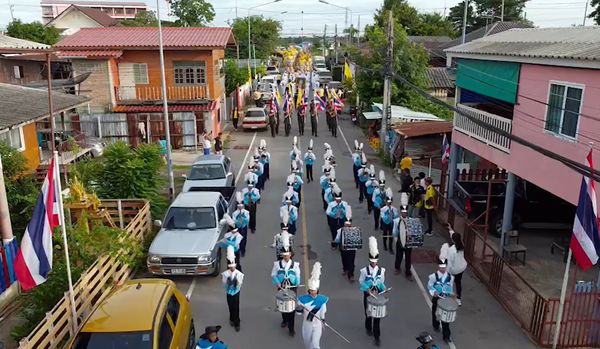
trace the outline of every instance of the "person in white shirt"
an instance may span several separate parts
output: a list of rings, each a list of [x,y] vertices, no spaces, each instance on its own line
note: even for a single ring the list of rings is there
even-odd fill
[[[434,273],[429,275],[428,282],[428,290],[432,298],[432,307],[431,311],[432,319],[432,325],[435,331],[439,331],[441,322],[443,339],[447,342],[452,342],[451,336],[450,325],[449,323],[438,320],[436,313],[439,299],[447,297],[454,297],[453,287],[454,278],[447,270],[447,264],[443,261],[438,266],[438,270]]]
[[[285,230],[282,234],[283,249],[281,253],[282,259],[275,261],[271,273],[271,278],[272,282],[277,288],[277,290],[284,288],[288,289],[296,293],[301,277],[300,267],[299,263],[291,259],[292,257],[292,251],[290,243],[289,234]],[[282,320],[281,327],[283,328],[287,327],[291,337],[295,335],[294,325],[295,311],[288,313],[282,313]]]
[[[386,291],[385,280],[385,268],[378,266],[379,252],[377,246],[377,239],[373,236],[368,238],[369,250],[369,265],[361,269],[359,279],[360,289],[363,293],[363,302],[365,313],[365,326],[368,336],[374,336],[376,346],[380,346],[380,318],[374,318],[370,316],[367,311],[367,298],[372,295],[377,296],[381,293]]]
[[[230,325],[234,327],[238,333],[240,329],[239,304],[240,292],[243,281],[244,275],[242,272],[236,269],[236,259],[233,246],[228,245],[227,248],[227,253],[228,269],[222,273],[222,281],[225,289],[230,316]]]
[[[321,269],[321,263],[315,262],[308,284],[308,293],[298,297],[298,304],[302,311],[304,319],[302,327],[302,333],[304,344],[306,349],[320,349],[320,339],[322,334],[327,308],[326,304],[330,298],[319,293]]]
[[[395,267],[395,274],[397,275],[401,273],[401,267],[403,256],[405,259],[405,276],[409,281],[413,281],[411,270],[411,262],[412,248],[406,247],[408,231],[408,210],[407,206],[403,205],[400,211],[400,216],[394,219],[392,235],[395,241],[396,248]]]
[[[449,223],[448,227],[452,242],[452,245],[447,248],[446,253],[446,258],[448,267],[448,271],[454,278],[454,282],[458,305],[462,305],[461,296],[462,298],[462,276],[468,265],[468,264],[464,256],[464,246],[461,234],[454,231]]]
[[[210,135],[205,133],[203,135],[203,154],[206,155],[210,155],[211,151],[211,144]]]

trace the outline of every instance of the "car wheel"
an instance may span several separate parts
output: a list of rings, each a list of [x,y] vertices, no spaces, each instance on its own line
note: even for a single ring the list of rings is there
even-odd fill
[[[219,275],[220,274],[221,258],[221,252],[219,251],[217,255],[216,261],[213,273],[212,272],[211,276],[215,277]]]
[[[189,342],[188,348],[190,349],[194,349],[196,345],[195,330],[194,322],[192,318],[189,334],[189,338],[188,342]]]
[[[501,213],[497,213],[499,214],[495,214],[489,222],[489,231],[495,235],[495,236],[500,237],[502,232],[503,218],[503,214]]]

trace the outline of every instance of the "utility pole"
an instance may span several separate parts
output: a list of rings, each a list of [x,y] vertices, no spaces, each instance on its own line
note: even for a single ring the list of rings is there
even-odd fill
[[[335,24],[335,29],[334,44],[335,56],[335,60],[336,66],[338,63],[338,41],[337,28],[337,24]]]
[[[11,22],[15,21],[14,20],[14,6],[15,5],[11,4],[10,0],[8,2],[9,11],[10,11]]]
[[[504,20],[504,12],[505,4],[505,0],[502,0],[501,9],[501,15],[500,19],[502,23]],[[492,20],[493,22],[493,19]]]
[[[323,44],[323,54],[324,58],[326,56],[327,44],[326,36],[327,30],[327,24],[325,24],[324,27]]]
[[[584,13],[583,22],[583,26],[587,25],[586,24],[587,13],[589,2],[589,0],[587,0],[586,3]]]
[[[468,6],[468,0],[464,0],[464,8],[462,32],[462,38],[461,43],[464,44],[466,39],[466,29],[467,23],[466,25],[467,20]]]
[[[301,14],[301,34],[302,42],[304,42],[304,35],[303,20],[304,12],[302,9]]]
[[[386,143],[386,139],[391,121],[391,80],[393,73],[393,68],[392,64],[393,60],[393,20],[392,11],[389,11],[387,34],[388,48],[386,58],[384,88],[383,99],[383,111],[380,135],[380,142],[381,148],[385,155],[389,155],[389,148]]]
[[[358,24],[357,39],[357,44],[360,44],[360,32],[361,28],[360,23],[360,14],[358,17],[358,22],[357,26]]]

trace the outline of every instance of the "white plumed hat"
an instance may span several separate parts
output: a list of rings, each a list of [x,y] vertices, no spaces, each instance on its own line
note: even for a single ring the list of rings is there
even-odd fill
[[[389,187],[387,187],[385,191],[386,199],[387,202],[392,202],[393,198],[393,192],[391,188]]]
[[[296,147],[297,143],[297,136],[294,136],[293,139],[293,144],[292,142],[293,147]]]
[[[352,219],[352,209],[350,205],[347,205],[345,215],[346,213],[346,223],[351,223]]]
[[[285,210],[283,210],[281,216],[282,224],[282,228],[288,229],[287,228],[289,223],[289,213],[287,209]]]
[[[369,168],[369,172],[370,178],[375,178],[376,174],[375,167],[372,163]]]
[[[290,236],[288,232],[285,229],[281,234],[281,238],[282,242],[283,250],[281,254],[283,255],[287,254],[287,255],[291,254]]]
[[[407,206],[409,202],[409,198],[408,193],[404,192],[401,193],[400,201],[400,205],[403,206]]]
[[[374,236],[370,236],[368,240],[369,246],[369,260],[376,263],[378,261],[379,253],[377,245],[377,240]]]
[[[265,148],[266,150],[266,141],[263,139],[261,139],[260,142],[260,148],[264,150]]]
[[[310,139],[309,144],[308,150],[312,150],[313,148],[313,139]]]
[[[381,185],[385,185],[385,172],[382,170],[380,170],[379,175],[379,184]]]
[[[236,226],[234,221],[229,214],[225,213],[223,217],[220,221],[220,224],[223,225],[229,225],[229,227],[233,230],[237,230]]]
[[[315,263],[312,270],[311,275],[308,281],[308,289],[314,291],[318,290],[320,286],[321,266],[320,262],[315,262]]]
[[[354,148],[355,150],[359,150],[360,149],[359,147],[359,143],[355,138],[354,143]]]
[[[236,261],[235,263],[236,257],[235,259],[235,254],[233,246],[229,245],[228,244],[226,254],[226,258],[228,263],[228,267],[235,266],[236,266]]]
[[[243,197],[241,192],[239,191],[237,191],[236,194],[236,200],[238,204],[239,205],[243,205]]]

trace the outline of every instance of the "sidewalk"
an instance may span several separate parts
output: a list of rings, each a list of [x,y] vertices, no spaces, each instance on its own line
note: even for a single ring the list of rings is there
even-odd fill
[[[463,306],[458,310],[456,322],[452,324],[453,337],[457,348],[516,348],[523,349],[536,347],[529,339],[526,333],[521,330],[517,324],[468,268],[463,277]],[[426,288],[428,276],[436,270],[437,265],[436,260],[441,245],[449,240],[446,228],[434,219],[434,236],[426,238],[424,246],[413,251],[413,266],[421,281]],[[382,167],[382,163],[375,151],[367,146],[365,152],[370,163],[374,164],[377,171],[383,168],[388,179],[387,183],[392,189],[397,198],[400,184],[394,175],[391,169]],[[349,144],[353,143],[355,139],[367,144],[366,137],[361,129],[353,124],[345,117],[339,124]],[[341,172],[346,169],[337,169]],[[396,206],[399,201],[395,200]],[[343,155],[347,155],[345,151]]]

